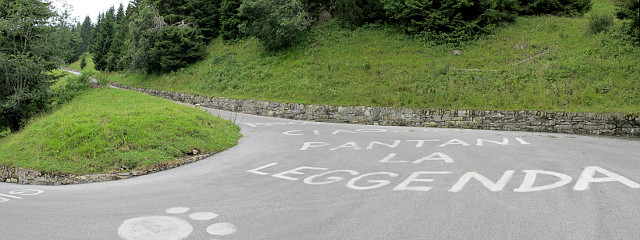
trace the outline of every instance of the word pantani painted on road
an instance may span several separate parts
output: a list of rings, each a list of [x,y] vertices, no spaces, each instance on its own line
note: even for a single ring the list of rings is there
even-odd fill
[[[457,139],[453,139],[446,141],[439,139],[419,139],[414,140],[394,140],[391,142],[373,141],[369,141],[366,146],[366,150],[370,150],[377,146],[381,147],[394,148],[398,147],[401,143],[407,145],[405,144],[415,145],[416,148],[421,148],[427,143],[442,143],[440,144],[436,144],[437,147],[444,147],[452,145],[467,146],[471,146],[470,143]],[[362,150],[361,145],[354,141],[350,141],[330,148],[329,151],[334,151],[340,149],[345,149]],[[504,146],[510,144],[509,138],[503,138],[499,141],[484,139],[476,139],[475,146],[485,146],[486,143],[491,143]],[[299,150],[307,150],[311,148],[325,147],[331,145],[330,143],[322,142],[305,142]],[[531,145],[521,138],[514,138],[518,143],[524,145]]]
[[[369,150],[381,148],[394,149],[402,145],[410,145],[410,147],[421,148],[429,144],[438,148],[457,145],[460,146],[471,146],[470,143],[457,139],[453,139],[445,141],[438,139],[422,139],[420,140],[395,140],[384,142],[386,141],[369,141],[363,144],[352,141],[337,145],[333,145],[326,142],[304,142],[299,150],[302,151],[306,151],[312,149],[324,149],[329,151],[344,150]],[[449,156],[442,152],[434,152],[434,153],[412,161],[400,160],[396,160],[397,153],[390,153],[380,159],[379,163],[406,163],[410,162],[416,164],[426,161],[443,161],[446,163],[452,163],[455,161]],[[489,143],[490,143],[500,146],[506,146],[510,144],[509,138],[504,138],[500,141],[498,141],[483,139],[476,139],[475,146],[482,147]],[[531,145],[521,138],[515,138],[517,144],[524,145]]]
[[[246,171],[249,173],[277,178],[290,181],[300,181],[305,184],[312,185],[342,184],[348,188],[356,190],[370,190],[384,188],[390,188],[394,191],[408,191],[429,192],[437,186],[443,186],[442,181],[451,181],[446,190],[453,193],[462,192],[468,185],[481,186],[493,192],[500,192],[505,191],[505,187],[516,177],[523,181],[515,184],[513,189],[506,190],[520,193],[544,191],[569,186],[575,191],[585,191],[592,185],[605,183],[616,184],[633,189],[640,189],[640,184],[626,177],[599,166],[588,166],[583,168],[581,173],[574,182],[574,177],[564,173],[545,170],[507,170],[499,176],[490,176],[474,171],[462,173],[456,173],[452,171],[417,171],[403,175],[393,172],[385,171],[364,173],[350,169],[339,169],[333,170],[325,167],[307,166],[302,166],[291,169],[283,169],[275,162]],[[458,151],[467,147],[534,147],[534,145],[522,138],[470,139],[447,139],[429,138],[417,139],[393,140],[345,141],[338,143],[333,143],[322,141],[308,141],[301,143],[298,151],[314,154],[318,151],[329,151],[338,154],[348,151],[393,150],[401,147],[403,151],[414,148],[418,149],[425,148],[434,152],[416,160],[402,158],[396,159],[397,153],[390,153],[380,156],[378,163],[408,163],[419,164],[434,161],[453,163],[454,159],[444,152],[449,149]],[[437,130],[409,130],[403,131],[370,128],[366,129],[347,130],[339,129],[331,131],[307,130],[291,130],[283,132],[283,135],[303,138],[324,135],[344,135],[401,132],[428,132]],[[460,131],[454,129],[450,131]]]
[[[260,175],[268,175],[272,177],[292,181],[300,181],[309,185],[321,185],[342,183],[345,187],[356,190],[369,190],[381,188],[393,184],[392,191],[412,191],[427,192],[433,189],[429,184],[435,182],[438,176],[455,174],[449,171],[418,171],[405,176],[392,172],[384,172],[362,173],[350,169],[332,170],[327,168],[303,166],[284,171],[270,171],[279,163],[272,163],[247,171],[247,172]],[[511,191],[521,193],[543,191],[562,187],[572,182],[573,178],[566,174],[557,172],[540,170],[522,170],[520,174],[524,174],[523,180],[517,188]],[[612,182],[634,189],[640,188],[639,184],[625,177],[598,166],[589,166],[584,169],[571,189],[578,191],[583,191],[589,189],[590,184]],[[447,190],[454,193],[461,192],[473,179],[492,192],[501,192],[516,174],[516,170],[507,170],[495,180],[476,172],[467,172],[461,175],[456,182]],[[536,179],[543,175],[556,178],[555,182],[549,183],[545,181],[545,185],[536,185]]]
[[[38,195],[44,192],[45,191],[40,190],[30,189],[27,189],[23,190],[16,190],[8,192],[8,194],[2,193],[0,193],[0,203],[7,202],[11,200],[17,200],[22,199],[25,197],[31,196]]]

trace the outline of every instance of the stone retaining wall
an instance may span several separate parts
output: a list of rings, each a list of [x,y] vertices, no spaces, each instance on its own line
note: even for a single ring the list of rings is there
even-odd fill
[[[43,173],[35,170],[31,170],[18,167],[10,167],[0,166],[0,182],[35,185],[59,185],[76,184],[111,181],[139,176],[170,169],[207,158],[214,154],[207,154],[185,158],[175,162],[157,164],[148,169],[131,171],[130,172],[106,174],[80,175],[78,176],[70,174],[55,174]]]
[[[197,104],[206,107],[228,111],[264,116],[303,120],[339,123],[374,124],[381,125],[456,128],[495,130],[524,131],[562,133],[640,137],[640,114],[614,113],[587,113],[536,111],[494,111],[472,110],[437,110],[383,107],[312,105],[266,101],[248,100],[198,96],[189,94],[155,90],[135,88],[119,84],[111,83],[114,87],[139,91],[150,95],[184,103]]]

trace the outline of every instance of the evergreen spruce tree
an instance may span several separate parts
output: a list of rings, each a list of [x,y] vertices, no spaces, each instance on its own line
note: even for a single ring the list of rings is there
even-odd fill
[[[93,30],[91,34],[91,45],[89,45],[89,52],[95,55],[96,50],[97,46],[96,40],[97,40],[98,31],[102,25],[102,21],[104,17],[104,13],[99,13],[98,18],[97,16],[97,21],[92,30]]]
[[[97,32],[95,41],[94,46],[93,58],[96,69],[102,71],[116,68],[113,66],[116,63],[115,58],[111,52],[111,48],[115,34],[116,23],[115,18],[115,10],[112,6],[108,11],[104,13],[102,21],[98,24],[96,28],[96,32]]]
[[[93,25],[89,16],[86,16],[81,26],[80,27],[80,34],[82,41],[82,52],[90,51],[89,50],[89,48],[92,42],[92,39]]]
[[[125,41],[126,33],[128,30],[128,22],[124,11],[124,7],[121,3],[115,16],[115,25],[114,34],[109,52],[109,58],[108,71],[116,71],[123,70],[126,64],[122,60],[125,54],[126,50]]]
[[[218,37],[220,32],[221,27],[220,8],[220,1],[200,0],[193,0],[188,2],[189,6],[188,7],[190,15],[187,21],[195,23],[201,33],[205,38],[207,42],[208,42]]]

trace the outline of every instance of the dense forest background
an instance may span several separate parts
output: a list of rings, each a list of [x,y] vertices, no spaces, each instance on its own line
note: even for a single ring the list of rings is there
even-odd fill
[[[363,26],[379,26],[399,29],[409,36],[430,44],[459,44],[476,39],[514,21],[519,16],[536,15],[581,16],[592,8],[591,0],[331,0],[163,0],[133,0],[126,6],[111,7],[100,14],[95,23],[87,16],[81,23],[71,19],[67,11],[52,8],[51,4],[38,0],[1,0],[0,5],[0,111],[0,130],[7,127],[16,132],[31,117],[50,108],[57,94],[48,88],[57,78],[51,71],[63,65],[91,55],[98,71],[140,71],[152,74],[172,72],[204,59],[209,54],[206,46],[217,38],[227,42],[258,39],[266,53],[282,51],[295,45],[308,44],[307,37],[311,30],[326,23],[334,23],[343,28],[357,28]],[[625,38],[640,44],[640,0],[618,0],[618,18],[626,20],[624,26]],[[612,20],[604,18],[602,22],[595,21],[591,28],[595,31]]]

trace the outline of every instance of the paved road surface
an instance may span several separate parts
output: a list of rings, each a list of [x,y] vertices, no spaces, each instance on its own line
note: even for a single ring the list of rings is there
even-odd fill
[[[630,139],[539,133],[372,126],[315,123],[215,112],[229,119],[236,119],[244,136],[236,147],[199,162],[159,173],[122,181],[68,186],[29,186],[0,183],[0,239],[315,239],[640,239],[640,140]]]

